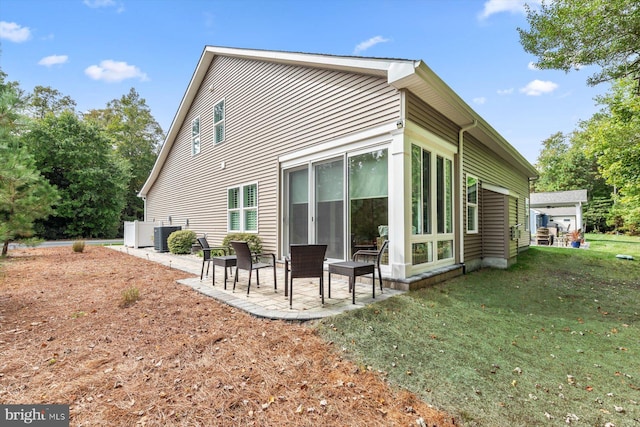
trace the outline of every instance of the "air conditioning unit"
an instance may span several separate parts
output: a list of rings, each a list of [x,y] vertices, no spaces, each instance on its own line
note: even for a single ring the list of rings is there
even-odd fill
[[[168,252],[169,250],[167,240],[168,236],[175,231],[181,230],[181,226],[162,226],[154,228],[154,250],[157,252]]]

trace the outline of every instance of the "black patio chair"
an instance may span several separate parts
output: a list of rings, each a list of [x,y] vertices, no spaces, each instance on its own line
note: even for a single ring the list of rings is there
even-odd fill
[[[319,278],[319,292],[321,296],[323,306],[324,304],[324,263],[327,246],[326,244],[309,245],[304,244],[300,245],[290,245],[290,258],[285,261],[285,276],[289,275],[289,296],[290,308],[292,308],[293,278]]]
[[[381,274],[380,263],[383,253],[387,249],[389,241],[385,240],[379,250],[360,250],[354,253],[352,259],[354,261],[358,261],[359,258],[375,258],[375,264],[377,268],[378,272],[378,276],[380,285],[380,290],[382,293],[383,287],[382,276]]]
[[[274,291],[277,291],[275,254],[267,253],[252,253],[246,241],[231,241],[230,243],[237,257],[233,290],[235,290],[236,284],[238,281],[238,270],[247,270],[249,274],[247,293],[249,296],[252,273],[256,269],[256,275],[257,285],[259,288],[259,270],[265,268],[273,268]],[[260,261],[267,258],[270,258],[270,263]]]
[[[201,238],[197,238],[197,240],[202,249],[203,253],[203,261],[200,280],[203,279],[205,263],[207,267],[206,274],[208,278],[209,272],[209,265],[213,260],[212,254],[212,250],[217,252],[222,251],[223,255],[228,255],[228,248],[223,246],[215,247],[210,247],[206,238],[202,236]]]

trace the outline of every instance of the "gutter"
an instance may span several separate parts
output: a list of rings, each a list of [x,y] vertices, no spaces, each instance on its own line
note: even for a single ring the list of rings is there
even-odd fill
[[[459,211],[459,222],[460,226],[459,239],[459,248],[460,264],[464,264],[464,232],[465,234],[464,225],[464,202],[462,198],[466,184],[463,180],[463,169],[464,159],[463,161],[464,147],[463,140],[464,138],[463,133],[477,126],[478,122],[475,118],[472,123],[462,127],[459,131],[458,140],[459,172],[460,192],[459,199],[461,203]]]

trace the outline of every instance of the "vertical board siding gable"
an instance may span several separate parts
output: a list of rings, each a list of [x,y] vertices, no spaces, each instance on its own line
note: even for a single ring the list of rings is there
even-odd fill
[[[487,190],[483,190],[483,200],[482,207],[483,213],[482,217],[483,229],[483,236],[482,257],[491,258],[500,258],[507,259],[508,253],[508,236],[505,235],[508,227],[508,219],[509,209],[507,196]]]

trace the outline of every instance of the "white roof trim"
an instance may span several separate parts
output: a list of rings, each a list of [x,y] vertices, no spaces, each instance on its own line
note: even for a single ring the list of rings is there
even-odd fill
[[[510,191],[508,189],[490,184],[482,182],[481,185],[482,188],[494,192],[505,195],[511,195]]]

